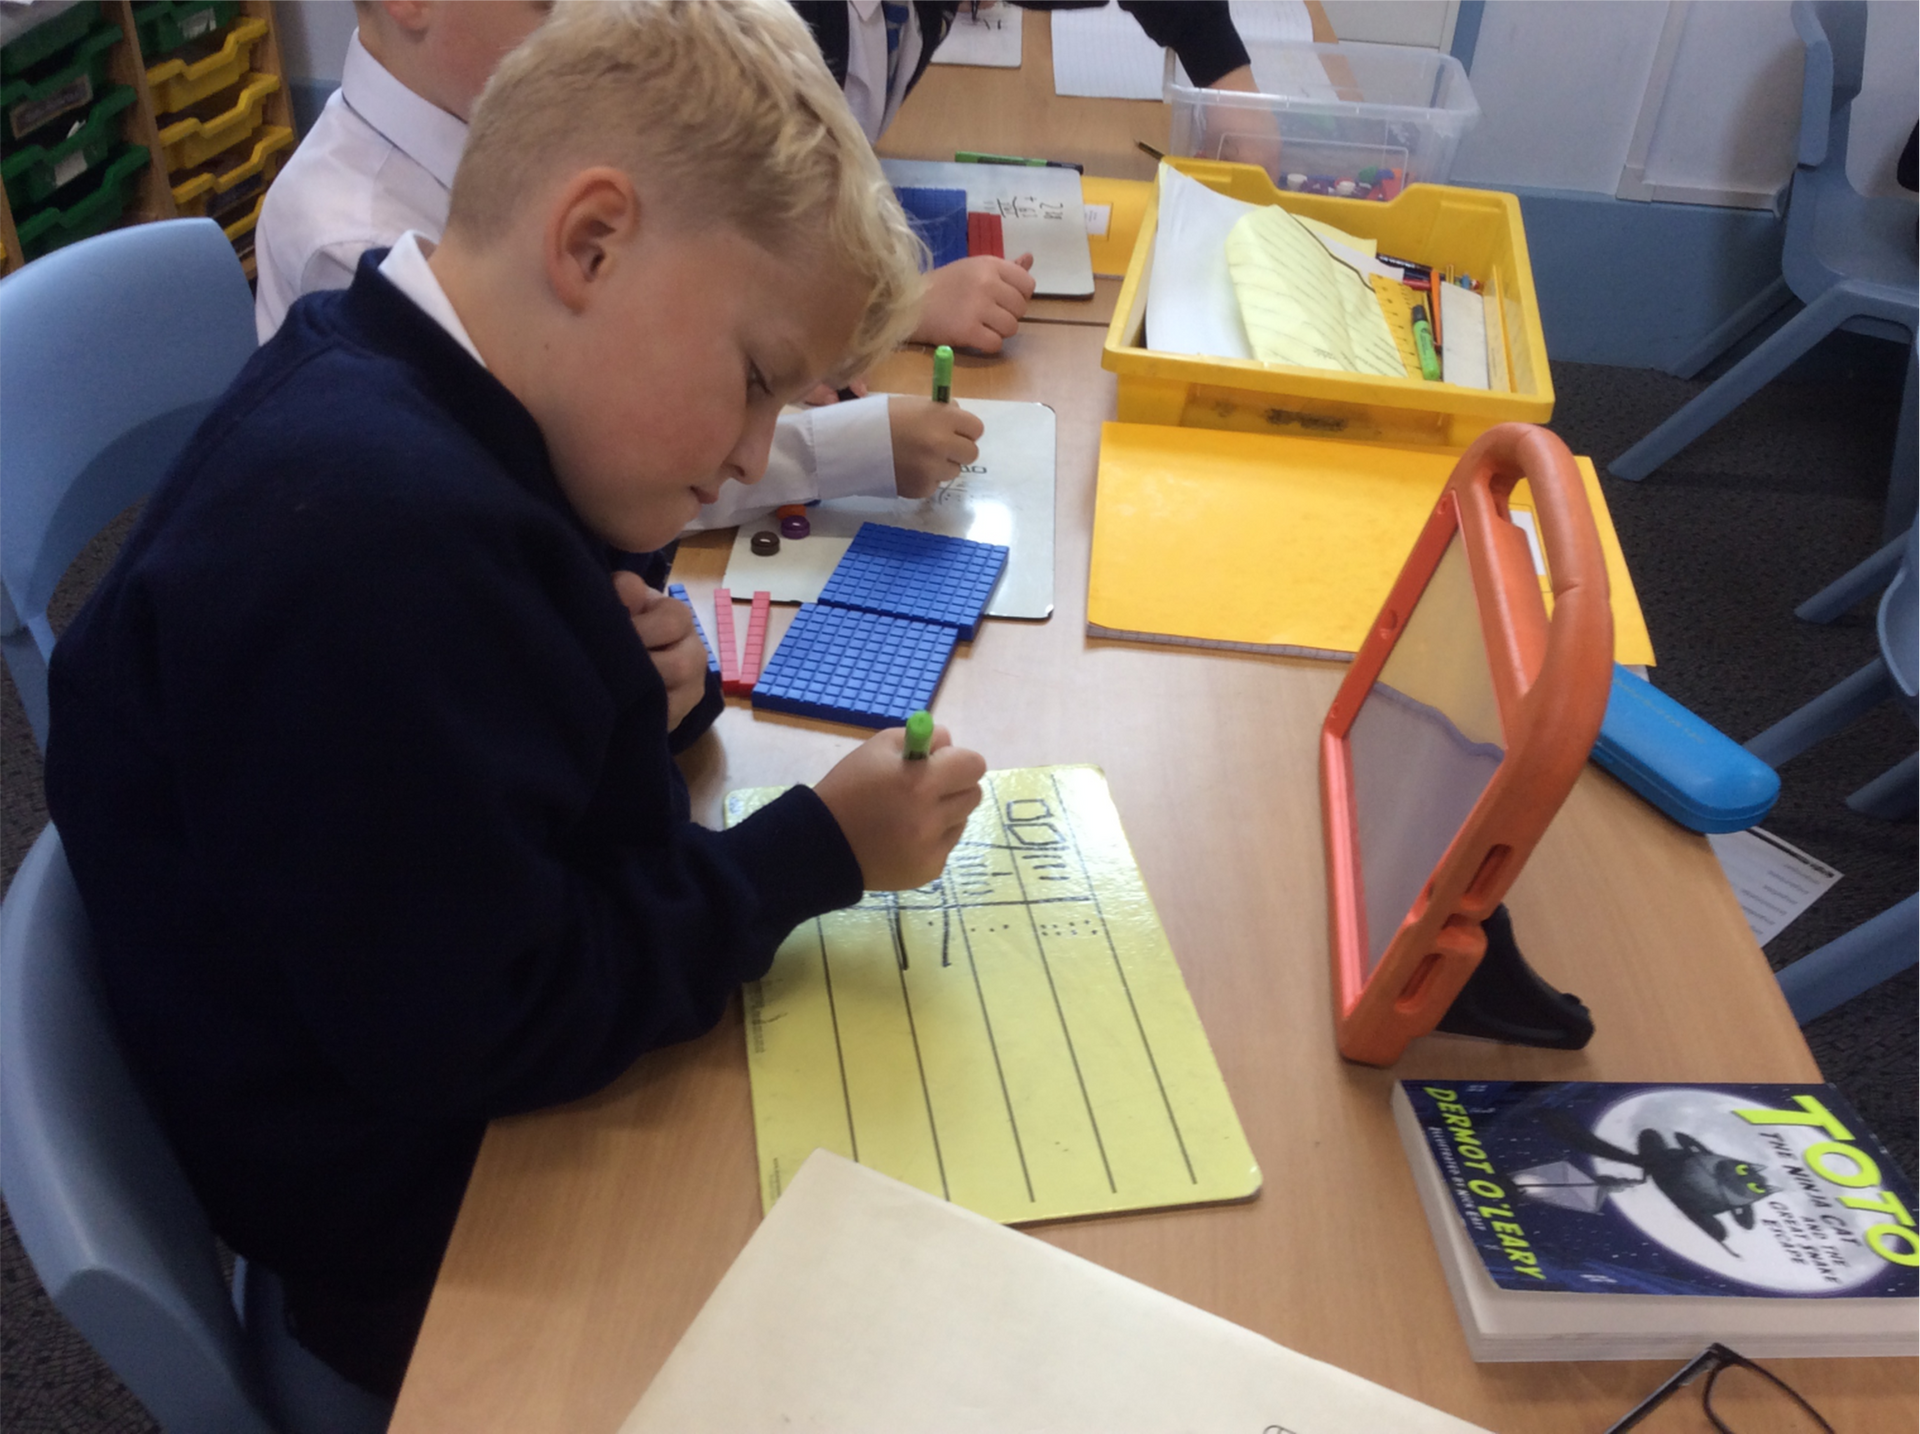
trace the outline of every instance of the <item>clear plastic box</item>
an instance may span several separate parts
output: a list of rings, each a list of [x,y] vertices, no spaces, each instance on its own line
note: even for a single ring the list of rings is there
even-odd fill
[[[1422,48],[1372,44],[1253,43],[1248,46],[1259,94],[1196,88],[1168,77],[1164,92],[1172,108],[1170,154],[1261,165],[1280,188],[1303,192],[1388,200],[1410,183],[1445,183],[1460,140],[1481,113],[1463,66],[1450,55]]]

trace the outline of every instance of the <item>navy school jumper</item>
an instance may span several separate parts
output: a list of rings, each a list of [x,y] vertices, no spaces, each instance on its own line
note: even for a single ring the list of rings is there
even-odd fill
[[[810,788],[796,788],[731,832],[697,827],[667,743],[665,689],[612,588],[610,555],[565,504],[535,421],[505,388],[375,270],[384,250],[367,255],[350,290],[303,298],[190,442],[102,586],[54,650],[46,782],[50,806],[95,930],[106,993],[137,1073],[216,1229],[238,1252],[305,1283],[373,1297],[432,1277],[488,1120],[590,1094],[648,1050],[711,1028],[736,985],[765,973],[777,944],[800,922],[860,899],[861,873],[838,826]],[[676,737],[703,729],[719,710],[712,692]]]

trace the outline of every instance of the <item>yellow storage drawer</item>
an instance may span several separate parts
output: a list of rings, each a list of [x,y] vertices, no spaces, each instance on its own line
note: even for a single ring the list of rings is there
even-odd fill
[[[223,217],[245,202],[249,195],[267,187],[285,151],[291,150],[295,135],[289,126],[262,126],[254,137],[251,149],[237,148],[224,153],[204,165],[174,177],[172,192],[180,217]]]
[[[200,165],[249,138],[260,125],[266,98],[281,87],[279,76],[250,73],[244,77],[236,92],[213,97],[182,113],[161,129],[158,135],[169,173]]]
[[[1387,203],[1279,191],[1258,166],[1183,159],[1167,163],[1220,193],[1253,204],[1274,204],[1378,242],[1382,252],[1488,279],[1488,299],[1497,292],[1500,324],[1504,332],[1510,391],[1498,392],[1412,378],[1392,378],[1246,360],[1156,352],[1144,345],[1147,296],[1157,230],[1157,201],[1147,208],[1104,346],[1102,365],[1118,375],[1117,416],[1122,423],[1154,423],[1252,432],[1289,433],[1461,449],[1489,427],[1508,421],[1546,423],[1553,411],[1553,389],[1518,199],[1496,192],[1415,183]]]
[[[175,56],[147,69],[147,78],[156,111],[164,117],[196,103],[237,82],[248,70],[255,44],[267,35],[270,26],[264,18],[244,17],[236,21],[217,49],[201,58]]]

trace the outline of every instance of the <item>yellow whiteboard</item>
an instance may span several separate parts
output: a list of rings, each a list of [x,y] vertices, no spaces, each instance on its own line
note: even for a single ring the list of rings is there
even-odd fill
[[[746,988],[746,1030],[763,1204],[769,1210],[811,1152],[821,1147],[1007,1224],[1253,1197],[1261,1180],[1209,1045],[1128,846],[1102,772],[1088,765],[989,772],[982,800],[940,880],[915,891],[869,894],[860,905],[804,924],[782,945],[767,976]],[[776,788],[729,793],[729,824],[778,794]]]

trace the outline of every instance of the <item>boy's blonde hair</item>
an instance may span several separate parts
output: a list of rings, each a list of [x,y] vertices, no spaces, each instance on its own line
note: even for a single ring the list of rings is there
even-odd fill
[[[563,0],[548,20],[500,64],[479,101],[452,191],[448,229],[482,244],[504,232],[517,211],[562,171],[604,163],[658,184],[689,223],[725,223],[775,254],[809,246],[869,289],[868,304],[837,376],[860,372],[900,342],[911,329],[922,289],[918,262],[923,251],[805,24],[784,0]]]

